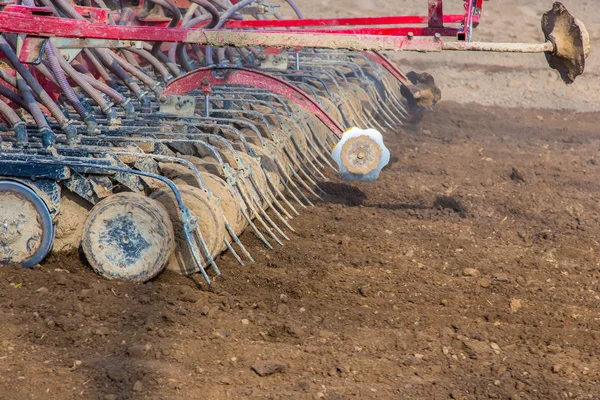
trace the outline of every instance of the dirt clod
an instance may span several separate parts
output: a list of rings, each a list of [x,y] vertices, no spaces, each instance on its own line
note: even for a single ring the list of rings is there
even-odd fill
[[[256,374],[262,377],[270,375],[277,373],[283,373],[285,369],[284,365],[274,360],[266,360],[253,364],[251,368]]]

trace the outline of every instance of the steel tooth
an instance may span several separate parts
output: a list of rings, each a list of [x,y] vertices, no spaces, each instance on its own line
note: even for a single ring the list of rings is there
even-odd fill
[[[300,195],[309,205],[309,206],[314,207],[314,205],[304,194],[296,184],[294,180],[289,177],[289,174],[288,177],[288,182],[292,187],[296,189],[296,190]],[[293,168],[290,168],[290,169],[292,176],[301,181],[296,172]]]
[[[277,216],[284,224],[289,230],[295,231],[289,224],[282,216],[279,211],[280,208],[290,219],[292,218],[277,200],[268,184],[267,183],[266,190],[266,194],[263,194],[262,190],[259,192],[267,203],[270,208],[275,212]],[[267,171],[263,170],[266,179],[269,184],[270,182]],[[253,182],[255,186],[259,187],[257,182]],[[256,181],[253,175],[253,181]]]
[[[289,201],[286,196],[283,195],[283,194],[276,183],[272,181],[271,177],[268,174],[267,177],[272,189],[277,193],[277,196],[272,195],[275,198],[279,197],[283,200],[286,205],[290,208],[295,215],[300,215],[299,213],[293,206]],[[289,218],[293,218],[282,205],[281,209],[288,217]],[[280,175],[280,181],[284,186],[284,181],[282,177]]]
[[[231,253],[239,264],[243,266],[245,265],[241,258],[239,256],[235,251],[229,242],[225,239],[223,241],[227,248]]]
[[[287,240],[290,240],[272,220],[265,211],[265,207],[260,204],[260,198],[256,197],[262,197],[266,203],[270,206],[268,198],[265,196],[251,170],[250,171],[250,183],[248,183],[249,188],[251,192],[251,197],[255,204],[257,208],[261,211],[262,215],[277,232]],[[259,196],[255,196],[256,193]]]
[[[255,262],[254,258],[251,255],[243,245],[229,224],[227,222],[226,227],[226,228],[231,237],[232,237],[238,246],[242,251],[246,257],[251,262]]]
[[[316,182],[311,179],[306,173],[302,167],[302,166],[294,162],[295,160],[290,157],[288,153],[288,158],[296,165],[297,169],[306,179],[307,180],[320,190],[320,189]],[[300,182],[303,187],[316,197],[321,200],[323,200],[321,196],[320,196],[316,193],[308,186],[304,180],[300,178],[296,173],[295,175]],[[301,163],[300,159],[296,161]]]
[[[259,221],[261,225],[267,232],[270,237],[277,243],[282,246],[284,245],[279,239],[273,232],[265,222],[258,211],[256,209],[251,198],[246,192],[245,187],[246,183],[244,182],[244,178],[241,178],[242,184],[238,185],[240,192],[246,203],[250,208],[254,217]]]
[[[286,180],[282,180],[282,183],[287,193],[299,204],[304,208],[308,208],[307,207],[304,203],[303,204],[300,200],[289,187],[285,181]]]
[[[270,249],[273,249],[273,247],[264,236],[256,226],[246,211],[246,210],[240,207],[240,211],[241,210],[244,217],[253,231],[259,239],[260,240]],[[239,192],[239,188],[238,186],[238,190]]]

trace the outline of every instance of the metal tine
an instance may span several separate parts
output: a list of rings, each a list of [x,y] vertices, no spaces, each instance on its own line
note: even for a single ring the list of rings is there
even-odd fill
[[[289,213],[287,209],[282,206],[278,199],[279,198],[283,200],[292,211],[296,215],[300,215],[298,211],[293,206],[289,201],[286,196],[282,193],[277,184],[272,179],[269,173],[265,174],[265,175],[270,185],[271,190],[268,192],[275,202],[275,203],[280,209],[289,219],[293,219],[293,216]],[[284,181],[280,174],[278,174],[280,182],[285,187]],[[277,197],[273,192],[273,189],[277,193]],[[265,147],[269,152],[271,151]]]
[[[313,184],[318,187],[318,181],[326,180],[327,179],[323,173],[320,170],[314,163],[318,161],[312,151],[312,146],[308,145],[306,149],[306,154],[308,154],[308,157],[305,157],[305,161],[312,167],[312,169],[307,166],[302,159],[299,160],[303,165],[310,175],[315,181]],[[320,187],[319,190],[323,190]]]
[[[276,117],[281,126],[280,127],[283,131],[284,135],[292,139],[298,151],[302,152],[302,150],[295,135],[292,130],[289,124],[279,114],[272,105],[267,103],[267,105],[273,110]],[[322,168],[324,167],[313,154],[309,152],[310,147],[307,146],[308,153],[311,157],[307,157],[306,156],[307,160],[314,169],[314,171],[309,170],[309,172],[316,180],[320,179],[315,176],[315,172],[321,175],[322,179],[326,179],[325,175],[323,175],[318,167],[316,167],[312,161],[313,159]],[[302,134],[307,144],[310,141],[305,130],[299,127],[298,134]],[[291,122],[295,122],[293,119]]]
[[[404,118],[409,118],[409,111],[407,110],[402,98],[398,97],[398,93],[400,93],[400,85],[389,77],[386,73],[382,73],[382,80],[387,91],[396,107]],[[397,91],[391,90],[387,88],[393,88],[397,88]]]
[[[316,127],[313,122],[309,117],[306,121],[307,125],[308,125],[315,143],[317,144],[313,146],[322,159],[332,170],[337,171],[337,170],[333,165],[329,159],[325,154],[330,155],[332,145],[328,147],[326,143],[323,143],[322,139],[316,132]],[[321,148],[320,152],[316,146],[317,145]],[[310,143],[314,143],[311,140]]]
[[[208,127],[216,127],[216,128],[229,130],[233,132],[238,136],[244,147],[249,154],[255,156],[254,152],[247,142],[244,136],[240,131],[233,127],[228,125],[214,124],[190,124],[186,126],[188,126],[199,130],[197,125]],[[285,201],[296,214],[298,214],[296,210],[287,201],[283,195],[279,192],[282,197]],[[278,207],[280,207],[288,216],[287,210],[283,207],[279,201],[276,201]],[[261,163],[265,175],[270,181],[269,175],[264,165]],[[259,132],[256,131],[259,137],[259,140],[262,139]],[[263,144],[263,148],[267,148],[264,142]],[[269,190],[268,186],[266,190]]]
[[[272,189],[277,192],[278,196],[276,196],[269,190],[269,196],[273,199],[276,205],[288,218],[293,219],[292,215],[287,210],[279,201],[277,197],[281,198],[287,205],[291,209],[294,214],[299,215],[299,213],[288,200],[279,189],[278,185],[273,181],[265,169],[265,175]],[[231,126],[219,124],[201,124],[206,127],[217,127],[221,129],[228,129],[234,131],[243,140],[244,138],[242,134],[235,128]],[[289,189],[281,176],[280,181],[292,196],[302,205],[302,204]],[[262,148],[266,149],[269,154],[271,154],[273,159],[276,157],[269,148],[264,143]],[[282,218],[280,218],[290,230],[294,231],[294,229]],[[191,126],[197,129],[198,127],[192,124],[188,123],[187,126]],[[260,139],[260,132],[257,132],[257,135]],[[257,129],[255,128],[251,126],[251,128]]]
[[[357,80],[362,83],[361,88],[362,86],[371,99],[371,104],[376,105],[375,109],[380,109],[384,117],[387,117],[392,124],[397,123],[402,124],[402,121],[398,119],[394,113],[387,107],[387,102],[380,98],[377,92],[374,88],[372,84],[372,80],[368,78],[365,74],[364,68],[357,63],[348,60],[347,62],[352,64],[346,66],[353,71],[352,72]],[[387,111],[381,110],[382,107],[386,107]],[[361,74],[356,74],[358,70]]]
[[[317,129],[312,120],[308,119],[307,121],[307,125],[309,128],[313,140],[309,141],[311,145],[323,162],[333,170],[337,170],[329,159],[331,150],[334,144],[332,142],[330,146],[323,142],[323,141],[319,134],[315,133]]]
[[[226,229],[234,242],[239,246],[250,261],[254,262],[253,258],[245,248],[233,230],[220,204],[220,198],[214,196],[210,190],[205,184],[200,172],[194,164],[188,160],[181,158],[161,155],[144,153],[111,151],[111,153],[118,155],[130,155],[138,157],[149,157],[156,160],[175,162],[187,166],[191,171],[201,188],[208,193],[212,198],[216,199],[219,209],[225,222]],[[231,251],[234,257],[241,265],[246,265],[230,245],[230,244],[225,237],[224,241],[229,250]]]
[[[251,113],[251,114],[256,116],[263,121],[267,132],[272,133],[273,132],[270,128],[268,121],[264,117],[264,116],[258,113],[245,110],[215,110],[215,112],[223,111],[232,112],[238,111]],[[290,168],[292,173],[300,182],[303,187],[307,190],[317,197],[317,198],[322,199],[319,195],[314,192],[299,176],[294,168]],[[312,206],[315,206],[308,199],[293,182],[291,182],[293,186],[297,189],[303,198]],[[286,152],[289,160],[293,162],[292,158],[287,150]],[[285,144],[284,147],[285,150]]]
[[[257,218],[263,227],[268,233],[271,238],[276,241],[279,245],[283,246],[283,244],[275,234],[271,230],[267,225],[263,219],[260,214],[255,208],[252,200],[245,191],[244,184],[238,185],[238,187],[242,196],[252,211],[254,216]]]
[[[330,96],[330,100],[337,106],[337,108],[341,115],[345,128],[350,128],[349,120],[344,110],[344,104],[346,104],[347,99],[342,98],[337,96],[329,90],[327,85],[327,92]],[[334,75],[322,68],[315,66],[308,69],[311,73],[319,73],[325,75],[333,84],[336,88],[339,93],[342,89]]]
[[[304,115],[307,121],[311,122],[310,126],[307,122],[308,132],[306,132],[305,127],[302,126],[301,122],[297,116],[293,113],[286,102],[282,100],[279,96],[269,92],[257,93],[253,91],[252,94],[264,95],[267,97],[272,97],[276,100],[283,106],[286,111],[286,113],[296,125],[299,131],[305,133],[305,137],[310,132],[314,135],[312,131],[314,129],[312,123],[310,119],[306,117],[306,112],[293,103],[291,104],[300,115]],[[308,142],[317,152],[330,167],[335,170],[333,166],[326,157],[323,156],[313,142],[307,138]],[[320,141],[320,137],[319,139],[317,135],[316,139]]]
[[[278,193],[281,197],[288,205],[292,211],[298,214],[296,210],[295,209],[279,191],[276,185],[272,182],[270,177],[266,170],[265,170],[263,165],[261,163],[261,167],[262,167],[266,177],[273,187],[277,189]],[[279,209],[280,208],[289,218],[293,218],[292,217],[279,201],[275,198],[275,203]],[[198,129],[196,126],[190,125],[194,128]],[[270,193],[270,189],[268,186],[267,189]],[[236,128],[228,127],[227,128],[234,129]]]
[[[297,142],[297,138],[295,137],[286,121],[279,115],[279,113],[272,104],[258,100],[250,101],[249,100],[250,104],[255,103],[260,103],[267,107],[271,109],[277,120],[280,124],[282,129],[287,132],[286,136],[291,138],[294,142],[298,150],[302,152],[302,150]],[[315,170],[317,172],[321,175],[323,179],[327,179],[319,170],[319,168],[315,167],[311,160],[307,157],[308,160]],[[305,135],[304,136],[308,143],[308,139],[303,129],[299,129],[300,133]],[[228,97],[226,101],[239,100],[246,102],[246,99],[229,99]],[[309,170],[309,172],[315,179],[319,179],[315,176],[314,171]],[[310,154],[316,161],[318,161],[314,155]],[[214,111],[220,111],[218,108]],[[269,129],[268,125],[266,129]],[[319,165],[322,167],[324,165]]]
[[[252,166],[246,166],[242,159],[242,163],[244,164],[244,169],[248,169],[250,180],[251,185],[248,184],[250,191],[250,196],[261,211],[263,216],[275,230],[287,240],[291,240],[285,234],[269,216],[264,209],[261,204],[260,197],[264,199],[265,203],[271,206],[268,197],[260,190],[260,186],[257,181],[257,180],[252,171]],[[275,213],[281,217],[279,213],[273,208],[272,208]]]
[[[304,170],[305,165],[299,157],[297,158],[292,157],[285,145],[284,148],[289,160],[296,166],[298,171],[311,183],[321,191],[325,194],[316,182],[309,176],[308,176]],[[305,181],[298,176],[300,183],[316,197],[322,200],[322,197],[317,194],[307,185]]]
[[[286,170],[285,174],[288,179],[288,183],[290,183],[307,203],[312,207],[314,207],[314,205],[304,194],[296,184],[289,176]],[[293,168],[290,168],[292,175],[301,181],[296,172]],[[283,167],[279,164],[280,168],[282,168]],[[300,204],[305,205],[300,202]]]
[[[373,99],[374,103],[378,105],[378,112],[385,116],[393,123],[398,125],[402,125],[403,121],[396,115],[393,112],[388,106],[388,102],[383,99],[378,92],[372,85],[367,85],[366,90],[367,94]]]
[[[344,66],[350,69],[356,78],[357,79],[364,84],[360,86],[367,88],[366,92],[371,99],[371,104],[377,105],[376,109],[379,109],[380,113],[386,121],[383,121],[392,129],[394,129],[392,124],[402,124],[402,121],[397,118],[394,113],[390,110],[385,101],[378,100],[378,98],[373,96],[372,91],[370,94],[371,83],[367,77],[365,76],[361,66],[348,60],[344,61],[340,60],[331,62],[345,64]],[[377,120],[370,111],[370,107],[365,110],[370,118],[376,122]],[[327,65],[327,61],[326,63],[317,65],[320,68],[325,68]],[[334,71],[335,71],[341,74],[338,69],[334,67]],[[361,71],[360,75],[356,73],[356,70]],[[353,64],[352,66],[348,65],[349,63]],[[381,128],[380,124],[377,125]]]
[[[303,158],[308,159],[298,143],[296,138],[291,133],[287,135],[275,129],[271,129],[268,125],[267,129],[271,135],[280,133],[286,138],[290,138],[294,145],[299,155],[303,156]],[[283,144],[283,148],[287,157],[292,164],[294,164],[301,170],[303,166],[299,166],[296,162],[301,159],[300,157],[296,160],[292,155],[287,146],[289,144],[285,141],[278,140]],[[301,162],[304,167],[308,170],[310,174],[314,176],[312,171]],[[319,186],[313,180],[307,177],[310,181],[312,183],[316,186]],[[301,172],[305,175],[304,171]]]
[[[269,205],[268,199],[262,190],[254,173],[251,165],[247,165],[243,160],[237,156],[236,152],[227,140],[213,135],[213,138],[221,138],[225,144],[226,143],[228,149],[232,154],[237,165],[238,175],[242,177],[242,182],[244,182],[250,190],[250,199],[254,201],[254,203],[271,226],[275,229],[287,240],[290,240],[272,220],[265,211],[258,197],[264,198]],[[282,244],[269,228],[265,226],[265,227],[273,238],[275,240],[280,244]],[[246,177],[250,176],[250,181],[253,185],[246,182]],[[256,216],[262,222],[259,215]]]
[[[277,164],[285,178],[287,179],[287,183],[282,179],[282,183],[287,191],[292,197],[295,200],[303,207],[307,208],[294,193],[290,189],[287,184],[290,183],[294,188],[298,188],[297,187],[291,178],[286,170],[282,166],[278,158],[274,158],[274,162]],[[223,122],[236,122],[243,123],[255,131],[256,132],[260,140],[261,136],[257,128],[253,124],[249,124],[244,121],[239,120],[235,119],[227,119],[215,118],[211,117],[210,120],[218,121]],[[314,206],[304,195],[300,190],[299,192],[301,195],[309,204]],[[240,134],[240,138],[244,137]],[[205,119],[203,118],[197,117],[200,119]]]
[[[299,115],[304,115],[303,119],[307,119],[307,125],[312,134],[315,135],[315,139],[321,142],[319,137],[312,132],[314,130],[314,126],[311,119],[306,117],[306,112],[298,107],[300,106],[293,103],[289,105],[279,96],[273,93],[265,91],[254,90],[250,91],[246,90],[242,93],[247,94],[257,95],[274,98],[277,102],[283,106],[286,111],[287,115],[291,117],[292,121],[295,122],[301,132],[304,132],[305,130],[302,126],[301,122],[297,116],[293,113],[289,106],[292,106]],[[333,166],[325,156],[324,160],[331,168],[335,170]],[[314,147],[312,148],[318,149],[310,140],[309,142]],[[239,92],[235,92],[236,94],[240,94]],[[327,145],[322,147],[327,148]],[[234,93],[232,92],[226,92],[229,93]],[[320,152],[318,152],[321,156]]]
[[[238,161],[243,164],[245,169],[248,169],[251,180],[253,184],[254,193],[263,198],[263,199],[273,211],[286,227],[293,231],[294,230],[289,224],[282,216],[277,209],[280,205],[276,208],[273,204],[278,202],[274,202],[270,199],[276,199],[273,193],[268,187],[266,194],[263,192],[254,173],[252,166],[246,164],[243,159]],[[272,222],[268,215],[263,209],[263,213],[266,218],[281,235],[287,240],[289,239],[279,228],[276,224]],[[259,206],[260,206],[260,200],[255,200]],[[265,171],[265,177],[269,179],[268,175]]]
[[[408,118],[408,113],[400,98],[398,97],[398,93],[400,93],[400,89],[397,85],[398,82],[394,79],[391,81],[397,84],[393,86],[389,80],[390,74],[382,67],[365,56],[361,53],[356,53],[348,52],[347,55],[350,58],[358,58],[366,62],[369,65],[365,69],[369,68],[374,76],[381,81],[388,97],[390,101],[389,102],[403,118]],[[390,90],[390,88],[396,88],[399,90]]]
[[[246,166],[242,159],[241,159],[236,155],[236,151],[228,140],[217,135],[200,133],[201,134],[189,134],[191,135],[203,137],[207,139],[213,139],[218,140],[226,146],[227,150],[231,152],[232,156],[237,164],[235,170],[239,171],[237,176],[242,178],[241,182],[246,183],[245,178],[245,173],[247,170],[256,181],[256,179],[252,174],[251,166]],[[279,232],[288,240],[290,240],[271,219],[266,213],[261,205],[253,196],[249,196],[250,200],[253,200],[265,219]],[[257,212],[252,203],[248,204],[249,205],[263,226],[268,231],[270,236],[278,243],[282,245],[280,241],[268,227]],[[256,190],[261,193],[261,196],[265,196],[260,187],[256,184]],[[221,151],[224,149],[215,148]],[[247,203],[249,200],[244,197]],[[244,194],[243,189],[241,194]]]
[[[309,63],[304,63],[310,67],[314,67],[320,70],[327,68],[331,69],[335,74],[339,75],[346,84],[345,89],[354,92],[353,88],[348,85],[348,80],[345,74],[337,67],[330,62],[326,62],[321,64]],[[354,121],[355,125],[369,126],[368,122],[362,119],[362,115],[359,111],[354,108],[354,106],[350,100],[346,101],[348,102],[344,102],[351,110],[353,115],[361,120],[358,124]],[[354,73],[356,72],[350,67],[344,63],[338,63],[349,69]],[[340,100],[344,101],[344,96],[341,96]],[[338,88],[343,91],[342,87]]]
[[[273,247],[255,225],[245,209],[243,209],[242,212],[244,217],[253,230],[254,232],[257,236],[269,249],[273,249]],[[243,200],[243,195],[241,194],[241,190],[240,186],[242,186],[236,183],[235,188],[236,186],[236,192]],[[246,202],[246,199],[242,201]]]
[[[244,204],[250,207],[250,208],[268,232],[273,236],[271,231],[264,223],[257,214],[252,203],[247,200],[244,195],[243,184],[239,184],[239,173],[235,170],[227,163],[223,161],[219,153],[219,149],[203,141],[198,141],[198,143],[210,149],[212,153],[218,161],[227,179],[227,181],[231,183],[233,188],[235,188],[235,192],[243,199]],[[273,249],[272,245],[268,241],[253,222],[251,217],[247,213],[245,208],[240,205],[240,210],[255,233],[259,238],[268,248]],[[227,141],[225,140],[226,145],[232,145]],[[206,134],[208,136],[212,135]]]
[[[350,118],[344,108],[351,108],[349,99],[343,96],[337,97],[332,94],[331,99],[334,103],[334,104],[338,104],[338,108],[341,114],[345,124],[346,128],[350,128],[353,125],[360,125],[354,118]],[[324,70],[325,66],[320,64],[312,63],[306,63],[305,61],[304,65],[310,67],[306,70],[310,72],[318,71],[325,74],[330,74]],[[333,79],[334,85],[340,94],[344,94],[344,89]],[[350,116],[356,117],[356,113],[352,108],[351,111]],[[335,72],[339,72],[334,68],[333,69]],[[346,80],[345,76],[341,77]]]

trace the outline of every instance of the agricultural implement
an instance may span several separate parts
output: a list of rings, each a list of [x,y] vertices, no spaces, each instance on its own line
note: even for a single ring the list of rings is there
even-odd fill
[[[227,250],[241,263],[254,260],[238,237],[248,228],[269,248],[288,240],[293,217],[324,195],[319,185],[329,168],[338,171],[344,179],[372,181],[390,159],[381,133],[395,130],[413,113],[432,108],[440,98],[440,91],[428,73],[403,72],[380,52],[388,50],[429,52],[452,51],[542,52],[567,84],[583,72],[590,41],[584,26],[558,2],[542,18],[545,42],[528,44],[472,42],[472,32],[481,20],[483,0],[466,0],[464,14],[444,14],[442,0],[429,0],[426,15],[364,18],[306,19],[292,0],[285,3],[296,12],[297,19],[282,19],[276,5],[259,0],[147,0],[107,5],[104,0],[87,0],[81,5],[65,0],[24,0],[20,5],[5,1],[0,12],[0,116],[0,264],[13,263],[32,268],[50,253],[81,249],[93,269],[103,277],[147,281],[167,267],[183,274],[200,273],[210,285],[211,277],[220,274],[215,258]]]

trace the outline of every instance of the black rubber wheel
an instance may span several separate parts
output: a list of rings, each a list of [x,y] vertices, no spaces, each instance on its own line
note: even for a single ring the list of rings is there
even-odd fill
[[[0,266],[14,263],[26,268],[31,268],[43,260],[51,250],[54,238],[54,229],[50,212],[44,201],[31,189],[25,185],[14,181],[0,181]]]
[[[113,195],[100,202],[93,208],[85,221],[82,240],[82,249],[88,261],[95,272],[107,279],[118,279],[142,282],[148,281],[160,273],[165,267],[175,247],[174,230],[170,219],[164,207],[156,201],[142,195],[127,192]]]

